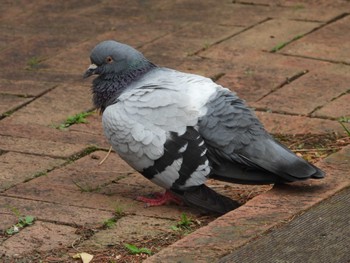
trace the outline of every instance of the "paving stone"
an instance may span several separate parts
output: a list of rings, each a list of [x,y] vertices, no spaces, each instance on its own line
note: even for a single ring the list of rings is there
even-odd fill
[[[1,79],[0,82],[0,93],[3,93],[15,95],[20,95],[24,97],[33,96],[37,96],[50,89],[54,88],[57,84],[55,84],[47,82],[41,82],[29,80],[18,80],[20,81],[13,80],[9,80]]]
[[[65,84],[59,86],[37,99],[20,110],[11,115],[11,119],[15,122],[23,124],[28,123],[34,123],[45,126],[58,125],[64,122],[68,117],[88,110],[92,108],[90,88],[83,86],[74,85],[74,86]]]
[[[176,224],[176,220],[171,220],[149,217],[134,215],[126,216],[119,219],[114,226],[109,229],[100,231],[97,233],[90,239],[82,243],[80,247],[87,247],[89,248],[94,247],[101,248],[116,245],[128,243],[134,244],[136,240],[140,240],[156,238],[158,236],[162,236],[162,237],[168,233],[170,235],[173,230],[171,230],[171,226]]]
[[[154,256],[147,259],[144,262],[179,262],[214,262],[228,252],[238,248],[257,237],[274,226],[281,227],[281,223],[291,220],[293,216],[307,209],[350,185],[349,159],[350,147],[348,146],[321,162],[317,164],[326,171],[327,177],[323,180],[300,182],[288,185],[284,185],[276,186],[271,190],[252,199],[242,206],[226,214],[177,242],[159,252]]]
[[[8,196],[30,199],[58,204],[75,206],[96,209],[103,209],[109,211],[115,211],[116,207],[120,207],[127,213],[135,213],[146,216],[159,216],[159,213],[164,213],[164,218],[178,218],[183,211],[191,215],[199,212],[192,208],[173,205],[158,207],[145,208],[143,203],[135,200],[138,195],[149,194],[155,192],[164,191],[138,174],[130,174],[130,168],[116,156],[111,155],[102,166],[97,165],[105,155],[105,152],[95,152],[71,164],[51,172],[45,176],[39,177],[18,186],[13,187],[2,194]],[[136,179],[141,183],[132,183]],[[122,181],[123,177],[126,181]]]
[[[238,96],[246,101],[248,104],[256,101],[267,95],[274,90],[285,83],[287,79],[290,79],[302,72],[296,68],[282,67],[278,65],[273,64],[262,67],[259,65],[251,65],[242,66],[233,70],[229,71],[221,78],[216,82],[222,85],[237,93]]]
[[[288,263],[295,262],[348,262],[350,258],[348,247],[350,240],[350,235],[344,234],[350,232],[350,192],[347,188],[319,205],[311,208],[308,212],[301,215],[282,228],[276,228],[267,233],[263,236],[219,260],[220,263],[241,262],[269,262],[272,257],[275,262],[284,262]]]
[[[272,1],[264,0],[234,0],[233,3],[239,5],[241,4],[250,6],[252,9],[256,9],[258,7],[268,13],[268,17],[286,18],[298,20],[313,21],[319,21],[326,22],[342,14],[342,10],[349,8],[349,3],[343,0],[337,1],[332,1],[322,0],[322,4],[319,0],[312,1],[304,0],[299,1],[289,0],[285,1],[277,0]]]
[[[17,223],[18,221],[18,217],[12,213],[12,214],[0,211],[1,224],[0,227],[0,232],[5,231],[13,225]],[[1,238],[0,240],[0,245],[1,243]],[[1,196],[0,199],[1,201]]]
[[[199,23],[191,23],[190,25],[173,33],[159,39],[141,48],[142,52],[153,61],[158,64],[161,63],[169,67],[178,65],[172,61],[183,59],[196,52],[207,48],[211,45],[236,33],[242,30],[240,27],[218,26],[208,26],[207,24]],[[159,59],[163,57],[168,59]]]
[[[348,84],[350,80],[349,76],[331,74],[316,70],[307,74],[270,94],[257,102],[252,104],[253,107],[269,109],[273,111],[305,115],[310,114],[318,108],[325,105],[348,90],[349,88]],[[332,86],[332,89],[328,88]]]
[[[19,124],[9,118],[2,119],[0,123],[0,135],[33,139],[42,141],[61,142],[71,144],[85,145],[85,147],[91,146],[95,146],[108,149],[109,145],[103,133],[101,121],[101,117],[94,113],[86,118],[87,122],[70,126],[69,128],[63,130],[39,125],[31,123]]]
[[[270,51],[275,47],[281,44],[289,41],[296,37],[306,33],[319,26],[321,24],[314,22],[310,22],[298,21],[283,19],[271,19],[266,21],[219,44],[212,48],[215,49],[219,49],[224,48],[229,51],[231,50],[234,51],[238,48],[252,49],[261,50],[265,50]],[[211,48],[207,52],[203,52],[205,56],[210,56]]]
[[[13,256],[15,257],[19,255],[32,252],[33,250],[42,251],[47,251],[52,249],[63,248],[67,247],[73,243],[71,242],[75,240],[80,237],[75,234],[76,229],[72,227],[63,225],[59,225],[51,223],[46,222],[36,221],[33,225],[22,229],[19,233],[14,235],[3,242],[0,246],[0,254],[8,256]]]
[[[338,119],[338,118],[346,116],[350,116],[350,94],[346,94],[332,101],[313,113],[312,116],[317,116],[332,118]]]
[[[25,98],[17,96],[10,95],[4,94],[0,94],[0,116],[5,114],[6,113],[16,109],[17,108],[27,103],[33,99],[29,98]]]
[[[48,221],[54,221],[59,224],[73,225],[89,227],[89,226],[96,227],[101,227],[106,219],[113,217],[113,212],[109,211],[105,211],[98,209],[92,209],[47,202],[43,202],[34,200],[30,200],[19,198],[0,196],[0,214],[3,219],[3,214],[8,213],[7,214],[11,213],[11,209],[15,209],[19,212],[21,216],[29,215],[34,216],[37,220]],[[10,220],[4,222],[11,222],[13,224],[17,222],[9,215],[6,217]],[[3,221],[1,226],[3,228]]]
[[[14,151],[24,153],[34,154],[55,157],[67,158],[72,156],[82,151],[86,148],[88,148],[84,145],[78,144],[73,144],[53,142],[46,141],[42,140],[22,138],[5,136],[0,136],[0,149],[7,151]]]
[[[281,50],[281,52],[287,54],[303,56],[334,61],[350,63],[350,59],[348,55],[350,51],[349,46],[343,44],[349,42],[350,22],[350,16],[347,16],[334,22],[293,43],[292,43],[285,48]]]
[[[267,130],[269,132],[273,134],[292,134],[290,135],[299,134],[305,134],[309,133],[314,134],[320,134],[331,133],[335,132],[339,134],[343,134],[344,130],[337,121],[335,121],[324,119],[313,118],[302,116],[298,116],[282,114],[259,111],[255,113],[259,119],[263,124]]]
[[[45,156],[32,155],[12,152],[7,152],[7,153],[0,155],[0,163],[2,168],[0,172],[0,191],[5,190],[15,185],[36,177],[40,174],[52,169],[64,163],[64,160],[60,159],[55,159]]]

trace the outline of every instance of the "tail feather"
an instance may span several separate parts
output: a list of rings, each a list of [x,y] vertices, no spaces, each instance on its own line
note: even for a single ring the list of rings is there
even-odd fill
[[[219,214],[224,214],[240,206],[239,203],[233,200],[214,191],[214,190],[203,184],[199,186],[193,187],[183,192],[173,191],[172,192],[181,197],[187,205],[198,208],[205,211],[214,213]]]
[[[241,153],[237,154],[230,159],[212,153],[208,156],[212,163],[213,171],[211,178],[237,183],[250,184],[262,184],[285,183],[309,179],[309,178],[320,179],[326,176],[324,172],[312,164],[294,154],[293,152],[273,139],[269,138],[270,139],[257,141],[253,144],[246,147]]]

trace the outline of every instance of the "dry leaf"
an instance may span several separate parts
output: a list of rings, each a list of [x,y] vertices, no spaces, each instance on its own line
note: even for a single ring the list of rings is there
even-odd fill
[[[79,259],[79,258],[81,259],[83,263],[87,263],[91,262],[92,258],[93,260],[93,255],[83,252],[81,253],[76,254],[72,257],[75,259]]]

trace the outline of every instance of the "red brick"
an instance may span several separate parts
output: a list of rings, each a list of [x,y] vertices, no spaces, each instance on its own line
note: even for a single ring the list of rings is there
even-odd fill
[[[346,116],[350,116],[350,94],[346,94],[342,96],[334,100],[333,100],[320,109],[315,111],[312,115],[315,116],[319,117],[319,116],[323,117],[334,118],[338,119],[338,118]]]
[[[33,250],[42,251],[47,251],[53,249],[60,248],[65,248],[71,245],[73,241],[80,237],[75,234],[76,229],[72,227],[63,225],[59,225],[51,223],[45,222],[37,221],[31,226],[27,227],[23,229],[18,233],[3,242],[0,246],[0,254],[17,257],[15,256],[21,255],[32,252]]]
[[[278,45],[286,42],[291,40],[295,37],[306,33],[319,26],[319,23],[311,22],[296,21],[283,19],[272,19],[262,23],[223,42],[212,48],[214,49],[220,49],[224,48],[228,51],[232,50],[233,52],[239,48],[261,50],[271,50]],[[210,57],[211,51],[213,49],[209,49],[209,50],[203,54]]]
[[[17,108],[27,103],[31,100],[33,100],[30,98],[26,98],[10,95],[4,94],[0,94],[0,116]]]
[[[15,122],[22,124],[29,123],[34,123],[47,126],[52,125],[58,125],[65,121],[69,116],[86,111],[92,108],[90,87],[74,85],[75,86],[64,84],[57,87],[31,103],[25,107],[11,115],[11,119]]]
[[[253,107],[271,109],[272,111],[306,115],[310,114],[318,108],[325,105],[349,89],[348,84],[350,80],[349,76],[329,73],[322,71],[317,71],[317,69],[313,72],[311,72],[270,94],[256,103],[251,104]]]
[[[310,57],[318,59],[322,59],[334,61],[350,63],[350,59],[348,55],[350,53],[350,49],[349,45],[344,45],[344,43],[348,43],[350,40],[350,34],[347,33],[350,32],[350,15],[343,18],[320,29],[289,45],[285,48],[281,50],[282,53]]]
[[[30,80],[6,80],[2,79],[1,81],[0,79],[0,93],[4,93],[16,95],[20,95],[25,97],[30,96],[37,96],[46,91],[54,87],[56,84],[45,82],[41,82]]]
[[[0,149],[7,151],[13,151],[25,153],[36,154],[57,157],[66,158],[78,153],[86,148],[86,146],[81,144],[73,144],[56,142],[50,141],[46,141],[38,139],[31,139],[14,137],[6,136],[0,136],[1,140],[0,141]]]
[[[314,134],[320,134],[336,132],[337,133],[342,134],[343,130],[337,121],[335,121],[324,119],[313,118],[302,116],[298,116],[281,114],[266,112],[258,111],[256,113],[258,117],[265,127],[270,133],[277,134],[292,134],[290,135],[299,134],[305,134],[309,133]]]
[[[49,157],[43,156],[24,154],[12,152],[9,152],[4,154],[0,155],[0,163],[2,168],[0,172],[0,191],[7,189],[15,185],[35,177],[41,173],[45,173],[46,171],[58,166],[64,163],[64,160],[58,159],[54,159]]]
[[[34,216],[37,220],[50,221],[54,221],[59,224],[74,225],[98,227],[101,227],[106,219],[113,217],[113,211],[106,211],[95,208],[93,209],[80,207],[72,205],[67,205],[55,203],[45,202],[12,197],[0,196],[0,214],[2,219],[3,217],[2,213],[11,213],[11,208],[15,208],[19,212],[21,216],[29,215]],[[8,217],[11,221],[5,221],[1,226],[5,225],[10,226],[9,223],[15,224],[17,218],[16,216]]]
[[[131,215],[120,218],[116,223],[111,229],[103,230],[97,233],[90,239],[82,243],[81,247],[85,248],[89,248],[93,247],[102,248],[115,245],[134,242],[136,240],[142,240],[145,236],[149,239],[155,238],[160,235],[166,233],[170,234],[172,225],[176,225],[176,220],[171,220],[159,218],[152,218],[144,216],[135,215]]]

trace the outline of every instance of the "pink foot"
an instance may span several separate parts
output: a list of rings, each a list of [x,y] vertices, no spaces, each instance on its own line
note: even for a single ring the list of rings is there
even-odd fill
[[[139,196],[135,199],[137,200],[145,203],[146,207],[153,206],[159,206],[173,202],[179,205],[181,205],[183,204],[182,200],[170,192],[171,191],[166,190],[165,193],[154,193],[155,197],[156,198],[149,198],[141,196]]]

